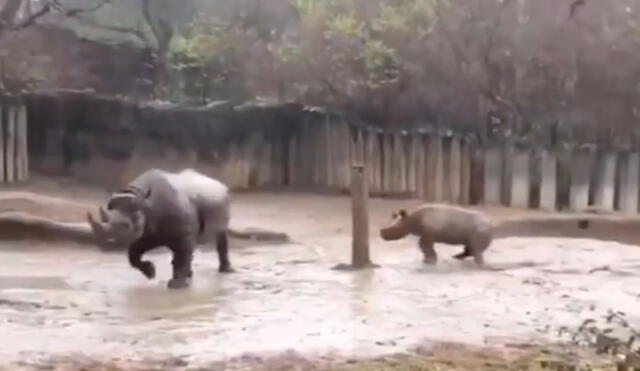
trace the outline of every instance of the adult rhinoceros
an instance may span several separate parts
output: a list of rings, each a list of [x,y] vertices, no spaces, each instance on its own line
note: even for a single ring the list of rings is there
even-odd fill
[[[141,259],[146,252],[158,247],[167,246],[172,252],[173,277],[168,283],[168,288],[179,288],[188,286],[192,275],[192,258],[195,245],[215,240],[218,254],[220,272],[233,272],[228,255],[228,242],[227,233],[230,216],[230,198],[227,186],[216,180],[189,169],[174,173],[153,169],[143,173],[122,189],[112,194],[107,205],[107,211],[100,207],[100,221],[95,220],[89,212],[87,218],[97,240],[109,245],[128,246],[128,257],[130,265],[139,270],[149,279],[155,278],[155,267],[153,263]]]

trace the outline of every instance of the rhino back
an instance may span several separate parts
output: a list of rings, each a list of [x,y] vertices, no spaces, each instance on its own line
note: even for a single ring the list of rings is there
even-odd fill
[[[176,173],[156,169],[145,171],[129,184],[146,192],[151,189],[149,208],[146,213],[147,221],[147,233],[169,235],[173,236],[177,234],[194,233],[198,235],[200,240],[206,240],[215,235],[215,232],[227,229],[230,216],[230,200],[228,187],[221,182],[189,169]]]
[[[422,232],[431,235],[436,241],[441,242],[455,244],[463,244],[467,242],[471,236],[477,233],[481,233],[490,232],[491,226],[488,219],[482,214],[472,211],[448,205],[430,205],[417,211],[415,215],[415,219],[416,227],[420,228]]]
[[[216,233],[227,229],[230,217],[230,199],[228,187],[219,181],[201,174],[191,169],[188,169],[176,174],[171,174],[168,178],[173,187],[183,193],[194,206],[202,219],[202,239],[207,239],[213,237]]]
[[[187,169],[177,174],[168,174],[167,178],[172,185],[177,189],[185,193],[192,200],[198,199],[198,202],[205,202],[209,204],[224,204],[228,202],[229,194],[228,187],[219,181],[199,173],[191,169]]]
[[[151,188],[153,184],[159,181],[166,177],[166,173],[164,171],[157,169],[152,169],[144,172],[128,183],[128,186],[132,185],[145,191]]]

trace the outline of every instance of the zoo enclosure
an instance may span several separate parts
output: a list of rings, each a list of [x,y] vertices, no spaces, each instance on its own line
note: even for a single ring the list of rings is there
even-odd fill
[[[638,190],[640,155],[637,151],[599,151],[595,148],[579,148],[556,150],[497,142],[483,145],[467,137],[415,131],[387,132],[370,128],[354,127],[343,121],[332,122],[328,121],[323,124],[306,126],[290,139],[287,155],[289,184],[279,183],[293,187],[347,190],[350,180],[349,168],[353,162],[367,165],[370,191],[374,195],[415,197],[429,201],[462,204],[488,204],[527,208],[582,211],[592,206],[602,210],[617,210],[634,214],[639,210]],[[270,168],[277,174],[282,173],[277,160]]]
[[[349,190],[351,164],[361,163],[367,166],[369,188],[372,195],[391,197],[415,197],[430,201],[464,204],[489,204],[555,210],[582,210],[591,205],[604,209],[636,213],[639,209],[638,184],[640,165],[640,155],[637,150],[559,149],[512,145],[505,141],[481,142],[469,136],[425,131],[387,131],[371,127],[355,125],[336,115],[294,104],[236,104],[221,102],[205,107],[183,107],[132,102],[77,93],[69,94],[33,95],[26,100],[30,135],[29,144],[33,170],[45,173],[60,173],[108,187],[115,187],[145,169],[157,167],[173,170],[190,167],[219,178],[236,190],[285,189],[344,192]],[[24,121],[24,109],[3,105],[3,112],[11,112],[8,127]],[[23,179],[26,175],[26,156],[17,171]]]

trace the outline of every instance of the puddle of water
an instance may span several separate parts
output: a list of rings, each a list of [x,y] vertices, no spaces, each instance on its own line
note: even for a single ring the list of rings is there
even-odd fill
[[[4,276],[0,275],[0,290],[15,289],[30,289],[53,290],[59,290],[70,289],[70,286],[66,282],[63,277],[58,277],[52,276],[46,277],[18,276]]]
[[[193,288],[177,291],[167,290],[165,286],[170,274],[170,256],[165,252],[150,255],[158,270],[158,279],[150,281],[129,267],[123,254],[104,254],[88,250],[37,250],[0,252],[0,315],[7,320],[0,326],[5,339],[13,339],[0,350],[0,356],[9,361],[39,352],[53,356],[80,353],[101,356],[113,354],[136,359],[165,355],[205,363],[245,352],[282,351],[288,349],[303,351],[333,350],[361,355],[402,349],[424,339],[482,343],[491,338],[526,338],[545,335],[539,329],[576,324],[595,307],[605,311],[615,302],[616,308],[640,316],[638,301],[640,282],[636,247],[592,241],[578,244],[564,240],[507,239],[496,242],[487,254],[487,260],[500,271],[479,270],[469,263],[460,263],[450,258],[457,250],[438,245],[440,261],[436,267],[423,267],[413,241],[389,245],[375,245],[372,254],[381,268],[359,272],[337,272],[330,268],[345,258],[343,249],[321,247],[327,242],[314,240],[307,245],[259,246],[233,250],[232,258],[239,272],[227,275],[217,273],[217,258],[214,251],[200,251],[195,255]],[[588,272],[607,264],[611,271]],[[628,275],[613,274],[620,269],[636,274]]]

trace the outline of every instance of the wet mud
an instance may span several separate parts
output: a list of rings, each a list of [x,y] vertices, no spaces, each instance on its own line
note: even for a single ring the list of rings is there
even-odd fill
[[[610,309],[625,311],[633,321],[640,315],[640,249],[635,246],[590,240],[551,238],[508,238],[495,241],[484,256],[490,267],[482,270],[451,258],[461,248],[436,244],[440,262],[434,267],[424,266],[414,238],[385,244],[376,235],[378,227],[388,220],[389,209],[409,202],[373,201],[372,206],[372,259],[381,266],[376,269],[352,272],[334,271],[331,267],[349,260],[350,236],[349,202],[348,198],[299,195],[265,194],[236,196],[235,217],[238,223],[286,231],[294,242],[277,245],[256,243],[232,246],[231,258],[238,272],[227,275],[218,274],[216,252],[204,247],[195,254],[193,287],[183,290],[166,290],[166,282],[170,276],[170,256],[165,250],[148,255],[159,271],[156,279],[151,281],[128,267],[125,255],[56,244],[21,242],[0,244],[0,327],[3,341],[0,353],[2,366],[40,364],[61,357],[103,359],[121,362],[172,360],[167,368],[198,367],[245,354],[275,354],[289,350],[311,354],[330,353],[361,357],[405,350],[417,344],[446,341],[480,345],[550,341],[557,339],[556,330],[563,326],[577,326],[583,319],[598,316]]]

